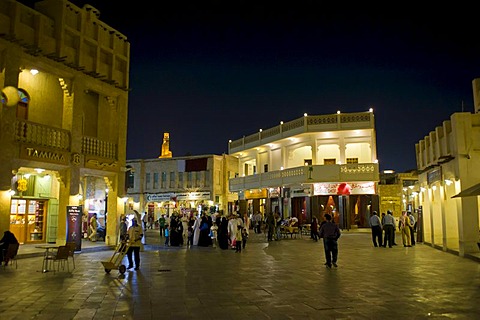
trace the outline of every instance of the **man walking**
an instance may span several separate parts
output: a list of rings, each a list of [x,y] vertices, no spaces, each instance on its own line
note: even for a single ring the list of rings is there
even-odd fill
[[[411,239],[411,245],[414,246],[415,246],[415,225],[416,221],[414,216],[411,211],[408,211],[408,217],[410,220],[410,226],[409,224]]]
[[[377,211],[373,211],[373,215],[370,218],[370,223],[372,235],[372,239],[374,246],[375,247],[382,246],[382,225],[379,217]],[[378,239],[378,243],[377,245],[377,241]]]
[[[386,215],[384,219],[384,223],[383,227],[385,231],[385,236],[383,244],[383,247],[386,247],[388,241],[388,245],[391,249],[394,244],[395,221],[395,218],[394,218],[391,210],[388,210]]]
[[[332,218],[330,214],[325,214],[326,223],[323,224],[320,229],[320,238],[324,238],[325,252],[326,260],[326,264],[327,268],[331,268],[331,266],[337,267],[338,250],[338,246],[337,241],[341,234],[340,230],[336,224],[332,222]]]

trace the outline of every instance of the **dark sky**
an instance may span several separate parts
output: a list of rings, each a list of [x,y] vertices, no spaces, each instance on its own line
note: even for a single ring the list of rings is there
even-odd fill
[[[174,156],[228,153],[228,139],[234,140],[276,125],[282,120],[287,121],[302,117],[305,112],[312,115],[341,112],[362,112],[373,106],[376,122],[377,152],[381,170],[390,169],[402,172],[416,167],[415,144],[456,112],[474,112],[472,80],[480,75],[480,46],[476,9],[451,3],[444,7],[419,8],[403,2],[391,3],[387,6],[353,7],[347,2],[340,2],[337,7],[320,5],[319,1],[257,2],[239,1],[114,1],[103,0],[73,1],[78,6],[89,3],[101,12],[100,19],[126,36],[131,44],[131,62],[127,159],[159,157],[164,132],[170,132],[170,148]]]

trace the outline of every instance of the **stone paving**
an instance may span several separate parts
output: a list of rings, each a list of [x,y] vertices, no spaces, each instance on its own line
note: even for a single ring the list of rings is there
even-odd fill
[[[420,243],[413,247],[373,248],[370,233],[344,232],[339,241],[338,268],[325,269],[322,241],[315,242],[307,236],[266,243],[264,235],[252,235],[245,250],[240,253],[230,250],[196,247],[190,249],[161,246],[157,234],[150,230],[139,271],[129,270],[123,275],[116,270],[106,273],[101,262],[110,260],[114,250],[95,251],[81,252],[75,256],[76,268],[57,272],[41,273],[42,256],[24,256],[18,259],[18,270],[11,266],[0,268],[0,319],[228,319],[480,319],[480,266],[478,262],[441,251]]]

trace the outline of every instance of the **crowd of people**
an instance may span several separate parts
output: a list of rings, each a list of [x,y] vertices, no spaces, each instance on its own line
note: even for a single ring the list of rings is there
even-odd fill
[[[166,246],[186,246],[190,248],[194,246],[219,248],[223,250],[231,249],[238,253],[245,249],[251,229],[254,233],[265,233],[268,241],[281,240],[281,227],[298,227],[298,219],[294,217],[283,220],[278,212],[271,212],[263,216],[259,211],[252,215],[235,213],[225,215],[218,213],[208,214],[204,212],[200,214],[193,212],[187,215],[175,212],[170,216],[163,215],[155,222],[158,227],[160,236]],[[313,216],[310,226],[310,236],[316,243],[319,239],[323,239],[325,262],[327,268],[337,267],[338,253],[338,240],[341,234],[338,224],[334,221],[332,215],[325,213],[321,223]],[[383,213],[381,218],[375,210],[370,218],[373,246],[378,247],[392,247],[396,245],[395,240],[396,221],[391,210],[387,210],[387,214]],[[415,245],[414,235],[416,224],[415,218],[411,212],[405,210],[399,220],[398,227],[401,232],[404,247],[410,247]],[[140,262],[139,250],[135,248],[129,251],[129,267],[133,266],[133,261],[137,270]],[[120,233],[125,233],[124,225]],[[135,260],[132,259],[132,253],[135,254]]]

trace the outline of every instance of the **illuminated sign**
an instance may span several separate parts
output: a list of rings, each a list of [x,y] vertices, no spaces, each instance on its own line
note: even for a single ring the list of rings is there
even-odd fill
[[[375,182],[364,182],[362,183],[314,183],[313,186],[314,191],[313,194],[316,195],[335,195],[339,194],[346,195],[376,194],[375,187]],[[348,188],[348,192],[343,191]],[[343,192],[339,192],[340,189]]]

